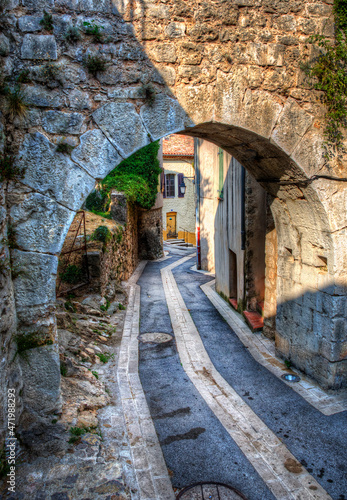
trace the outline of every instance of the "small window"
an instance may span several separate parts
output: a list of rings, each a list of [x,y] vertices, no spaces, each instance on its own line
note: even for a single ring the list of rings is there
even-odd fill
[[[175,174],[166,174],[165,177],[165,191],[166,197],[175,197]]]

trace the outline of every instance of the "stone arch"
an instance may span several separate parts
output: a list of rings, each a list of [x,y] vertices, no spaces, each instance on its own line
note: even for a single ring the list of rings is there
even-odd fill
[[[303,359],[295,350],[295,341],[281,329],[277,348],[283,354],[296,356],[298,366],[317,378],[328,388],[347,384],[344,323],[347,266],[345,224],[346,191],[337,180],[330,180],[321,176],[345,177],[346,164],[327,164],[322,155],[323,134],[322,129],[323,108],[316,103],[316,93],[303,84],[297,57],[305,53],[304,42],[312,30],[332,37],[331,7],[316,0],[312,2],[274,2],[255,0],[216,1],[211,7],[195,2],[175,2],[111,0],[43,0],[37,1],[9,1],[10,21],[4,27],[3,53],[6,74],[31,66],[38,70],[41,61],[57,61],[63,76],[63,86],[48,90],[39,72],[22,88],[30,108],[26,120],[17,120],[10,126],[11,142],[17,150],[17,165],[26,169],[21,183],[9,184],[6,195],[7,214],[15,230],[17,247],[11,250],[13,265],[27,272],[16,274],[13,281],[18,331],[24,334],[37,332],[46,340],[55,340],[54,304],[57,257],[74,214],[96,183],[122,160],[151,141],[178,132],[204,138],[218,145],[235,156],[274,197],[273,208],[281,248],[293,251],[290,258],[283,252],[283,280],[294,280],[299,259],[305,263],[304,275],[318,292],[302,295],[304,303],[291,297],[283,302],[296,311],[317,311],[315,318],[308,312],[311,332],[328,331],[325,339],[305,335],[299,348],[316,355]],[[82,27],[84,19],[94,20],[103,25],[111,42],[96,44],[86,36],[74,46],[67,46],[63,35],[70,22]],[[96,52],[107,60],[107,69],[93,77],[83,67],[83,57]],[[43,366],[54,366],[55,380],[59,378],[58,355],[55,346],[45,345]],[[40,33],[40,17],[44,9],[53,12],[54,34]],[[70,157],[56,152],[56,144],[63,136],[76,146]],[[37,412],[49,413],[58,404],[59,394],[53,391],[49,402],[36,408]],[[39,383],[35,391],[24,393],[28,407],[41,399]],[[25,374],[27,388],[36,384],[45,373]],[[151,84],[155,91],[154,103],[149,103],[143,85]],[[282,325],[290,325],[290,316],[284,310]],[[266,26],[257,31],[265,18]]]

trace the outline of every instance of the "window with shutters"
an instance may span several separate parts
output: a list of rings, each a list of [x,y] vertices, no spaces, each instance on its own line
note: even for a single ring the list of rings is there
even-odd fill
[[[175,174],[166,174],[165,177],[165,193],[166,197],[175,197]]]

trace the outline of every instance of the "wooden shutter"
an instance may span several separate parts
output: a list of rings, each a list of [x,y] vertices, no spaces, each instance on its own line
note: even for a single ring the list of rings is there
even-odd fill
[[[163,198],[166,198],[166,177],[163,170],[162,169],[161,176],[161,190],[163,194]]]
[[[180,192],[180,187],[179,187],[182,183],[184,179],[184,175],[181,173],[179,173],[178,176],[178,197],[183,198],[184,196],[185,195]]]

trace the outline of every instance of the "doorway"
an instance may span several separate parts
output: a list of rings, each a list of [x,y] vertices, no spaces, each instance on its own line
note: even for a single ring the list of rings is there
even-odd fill
[[[176,212],[170,212],[166,214],[166,222],[167,234],[167,238],[177,238],[176,224],[177,214]]]

